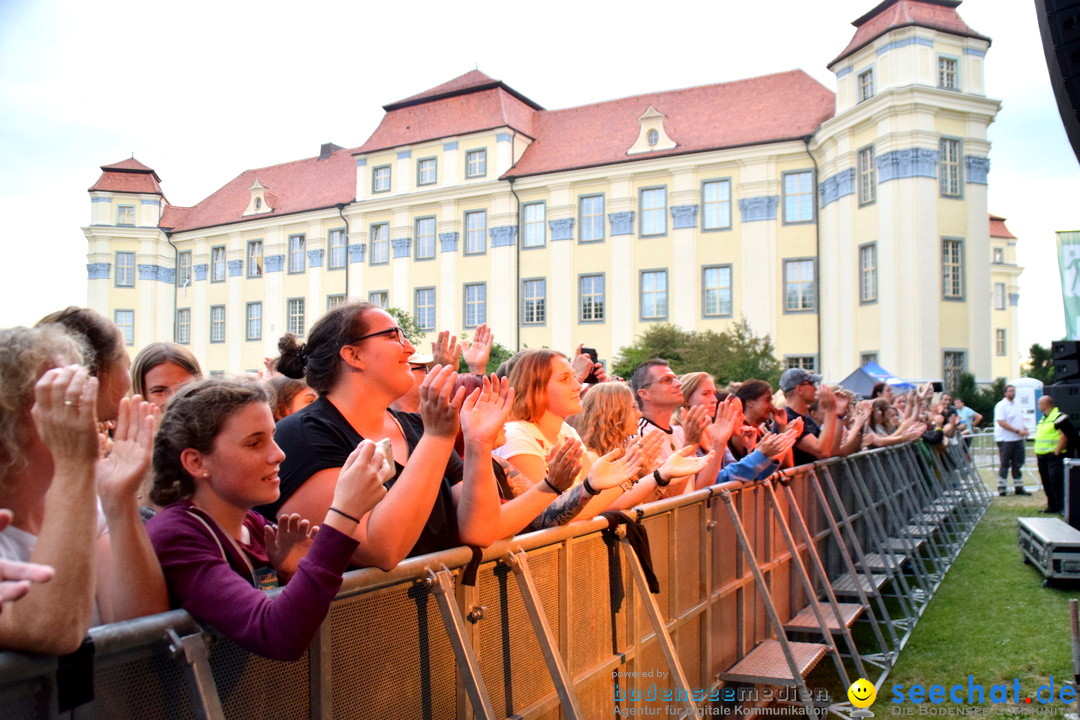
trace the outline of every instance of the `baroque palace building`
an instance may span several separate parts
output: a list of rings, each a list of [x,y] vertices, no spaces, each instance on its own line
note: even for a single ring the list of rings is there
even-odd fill
[[[965,369],[982,382],[1017,371],[1015,237],[987,210],[988,129],[1001,105],[984,93],[984,59],[991,41],[964,24],[954,0],[887,0],[856,21],[854,37],[828,66],[836,77],[835,93],[800,70],[700,87],[663,91],[552,111],[478,70],[384,107],[385,117],[367,141],[352,150],[326,143],[317,157],[246,171],[191,208],[168,204],[155,172],[133,158],[108,166],[90,190],[92,220],[87,228],[89,305],[117,320],[133,348],[165,338],[189,345],[210,371],[256,370],[286,331],[301,335],[328,308],[349,298],[407,309],[432,337],[440,329],[467,330],[487,321],[503,345],[570,349],[583,342],[608,360],[656,321],[720,332],[744,316],[756,334],[770,334],[785,365],[816,369],[836,380],[870,359],[903,377],[952,381]]]

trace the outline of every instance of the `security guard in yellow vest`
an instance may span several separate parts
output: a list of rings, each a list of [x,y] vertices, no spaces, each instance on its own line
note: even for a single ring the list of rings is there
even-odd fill
[[[1064,498],[1064,470],[1062,457],[1067,441],[1066,436],[1057,428],[1057,422],[1062,416],[1053,399],[1048,395],[1042,395],[1038,402],[1038,407],[1043,416],[1037,424],[1034,440],[1034,450],[1038,464],[1038,468],[1047,500],[1047,507],[1041,511],[1045,513],[1062,513]]]

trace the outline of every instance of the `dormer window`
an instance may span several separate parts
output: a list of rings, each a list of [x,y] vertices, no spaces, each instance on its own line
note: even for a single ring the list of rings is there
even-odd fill
[[[639,118],[639,133],[635,142],[627,151],[627,155],[674,149],[678,144],[668,136],[663,125],[667,117],[651,106]]]
[[[249,189],[250,196],[248,205],[243,214],[245,216],[272,212],[273,208],[267,193],[268,188],[262,185],[257,178]]]

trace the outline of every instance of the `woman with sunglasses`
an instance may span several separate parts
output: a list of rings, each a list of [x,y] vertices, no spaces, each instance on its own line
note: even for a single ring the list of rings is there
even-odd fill
[[[485,433],[466,430],[465,463],[452,452],[465,392],[454,392],[455,368],[436,365],[420,385],[420,414],[391,411],[390,404],[412,387],[414,380],[409,361],[415,350],[391,315],[371,303],[349,303],[330,310],[311,328],[306,345],[290,334],[280,340],[278,370],[288,377],[304,378],[320,399],[279,422],[275,439],[287,456],[281,467],[281,496],[276,502],[257,508],[270,519],[294,512],[307,519],[322,518],[329,508],[341,468],[361,439],[389,440],[395,473],[387,482],[387,496],[359,520],[355,537],[360,542],[353,564],[391,569],[404,558],[465,544],[484,546],[494,541],[500,504],[490,462],[491,447]]]

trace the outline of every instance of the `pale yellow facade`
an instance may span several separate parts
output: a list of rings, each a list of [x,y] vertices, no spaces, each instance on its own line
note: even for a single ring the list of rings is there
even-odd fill
[[[662,116],[645,114],[625,162],[504,179],[534,140],[508,126],[356,154],[356,195],[349,203],[281,216],[272,215],[275,191],[253,183],[241,222],[169,233],[159,229],[162,197],[92,191],[92,219],[88,228],[89,305],[115,318],[117,310],[133,309],[132,351],[154,340],[173,339],[187,343],[209,371],[236,372],[260,368],[286,330],[305,332],[329,305],[343,298],[371,300],[407,310],[429,327],[428,340],[443,328],[460,333],[486,321],[507,348],[547,346],[568,350],[583,342],[608,361],[656,321],[718,332],[744,316],[757,334],[770,334],[783,361],[817,369],[835,381],[871,358],[900,377],[934,380],[965,369],[981,381],[1016,374],[1016,244],[989,238],[986,192],[989,146],[986,132],[1000,105],[984,96],[984,40],[917,27],[895,29],[829,67],[836,75],[836,114],[807,138],[651,158],[648,154],[649,131],[659,130],[659,147],[668,141]],[[956,88],[940,87],[941,59],[955,60]],[[135,282],[121,278],[119,253],[134,253]],[[994,283],[1006,283],[1006,309],[993,309]],[[135,225],[118,224],[119,205],[135,205]],[[946,188],[941,174],[959,168],[957,182]],[[1006,353],[995,345],[999,328],[1006,330]],[[1004,245],[999,263],[992,249]]]

